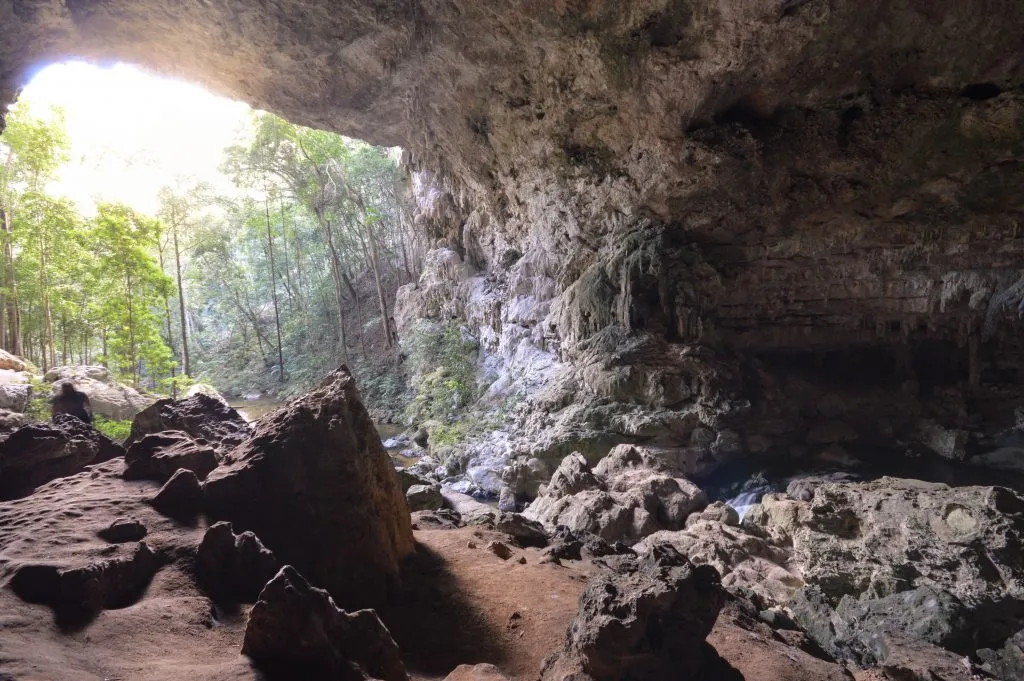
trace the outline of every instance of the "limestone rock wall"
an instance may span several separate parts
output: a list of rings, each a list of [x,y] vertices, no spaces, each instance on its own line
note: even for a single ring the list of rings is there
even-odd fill
[[[241,2],[162,4],[121,0],[16,0],[0,5],[0,99],[10,100],[27,73],[42,61],[68,56],[124,59],[194,80],[306,124],[405,148],[421,225],[438,241],[420,285],[401,292],[396,318],[457,318],[478,332],[484,349],[481,371],[496,393],[521,392],[530,396],[503,456],[556,460],[573,449],[604,451],[616,441],[641,441],[672,449],[691,448],[697,469],[742,452],[791,448],[838,409],[856,432],[888,432],[897,441],[927,417],[957,428],[969,425],[977,404],[936,404],[936,389],[1015,383],[1023,354],[1015,308],[1023,294],[1024,57],[1019,49],[1024,20],[1014,0],[832,1],[507,0],[489,3],[290,0],[270,5]],[[806,375],[795,405],[779,390]],[[898,417],[880,424],[877,410]]]

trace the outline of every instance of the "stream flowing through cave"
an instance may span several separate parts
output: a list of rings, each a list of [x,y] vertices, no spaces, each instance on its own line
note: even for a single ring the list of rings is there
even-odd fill
[[[954,487],[976,485],[998,485],[1024,492],[1024,474],[969,464],[926,454],[911,456],[899,451],[873,447],[848,447],[848,458],[840,461],[788,458],[768,463],[751,458],[729,463],[700,482],[709,499],[724,501],[737,510],[741,518],[753,506],[759,503],[765,494],[784,492],[795,498],[810,501],[816,486],[828,482],[869,481],[887,476],[947,484]]]

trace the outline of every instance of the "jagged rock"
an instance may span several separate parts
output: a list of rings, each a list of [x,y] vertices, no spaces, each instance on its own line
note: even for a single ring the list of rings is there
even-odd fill
[[[686,519],[685,526],[690,527],[697,523],[710,521],[729,526],[738,526],[740,521],[738,513],[733,507],[721,501],[716,501],[701,510],[690,514]]]
[[[544,528],[541,524],[518,513],[499,512],[494,515],[493,526],[496,531],[509,535],[519,547],[545,547],[548,543],[548,535]]]
[[[100,415],[112,420],[125,420],[130,419],[153,403],[153,399],[143,395],[133,388],[119,383],[105,366],[66,366],[52,369],[45,374],[44,379],[47,383],[55,384],[70,380],[76,388],[88,396],[93,413]]]
[[[874,646],[881,660],[878,668],[887,680],[894,681],[976,681],[980,678],[973,673],[970,663],[966,658],[939,647],[923,641],[884,631],[875,635]]]
[[[399,562],[413,550],[410,514],[391,462],[362,403],[352,377],[345,368],[332,373],[320,386],[260,420],[253,437],[230,453],[231,461],[216,468],[205,481],[207,509],[212,517],[231,521],[236,529],[252,530],[282,563],[292,564],[326,588],[342,605],[368,605],[382,601],[399,574]]]
[[[113,543],[123,543],[143,540],[149,530],[140,522],[134,519],[126,519],[120,518],[111,523],[109,526],[99,531],[98,536],[106,541]]]
[[[485,663],[484,664],[470,665],[464,664],[457,667],[447,676],[445,677],[444,681],[510,681],[509,677],[505,676],[496,666]]]
[[[695,564],[707,564],[715,568],[721,576],[723,586],[731,590],[749,589],[767,603],[784,604],[804,583],[800,576],[799,565],[794,565],[788,551],[763,537],[737,525],[734,521],[735,511],[723,504],[732,514],[719,507],[713,506],[688,518],[685,529],[677,531],[660,531],[648,536],[633,547],[639,555],[646,555],[665,544],[669,544]]]
[[[419,428],[412,437],[412,442],[421,448],[427,448],[429,436],[428,431],[424,428]]]
[[[979,643],[1004,640],[1024,623],[1024,565],[1019,548],[1024,540],[1024,500],[1014,492],[1001,487],[957,487],[888,477],[864,483],[830,483],[818,487],[811,502],[800,502],[766,494],[759,509],[752,510],[745,521],[760,528],[780,542],[792,542],[793,561],[800,566],[804,581],[817,587],[833,602],[847,595],[856,598],[864,594],[882,598],[920,587],[951,594],[968,609],[978,626]]]
[[[1009,638],[999,650],[983,649],[977,651],[977,655],[982,662],[982,670],[996,677],[1007,681],[1024,679],[1024,629]]]
[[[203,506],[203,488],[197,476],[193,471],[185,469],[178,469],[160,489],[151,501],[152,506],[161,513],[176,520],[185,521],[190,521],[200,514]]]
[[[87,620],[103,609],[122,607],[129,604],[140,595],[159,567],[160,561],[147,544],[140,542],[131,554],[91,563],[83,567],[67,568],[45,563],[31,563],[19,565],[15,570],[10,582],[11,589],[25,601],[48,605],[56,611],[60,618],[75,621]]]
[[[447,487],[442,487],[442,492],[446,505],[459,515],[463,523],[470,525],[488,525],[493,524],[498,512],[491,507],[479,501],[468,495],[457,492]]]
[[[524,512],[525,517],[538,521],[551,529],[563,525],[574,531],[590,532],[610,541],[624,540],[634,542],[659,530],[674,530],[682,528],[688,515],[706,505],[706,498],[698,487],[683,477],[675,475],[670,466],[647,451],[635,446],[623,445],[616,447],[591,470],[582,454],[575,453],[563,459],[550,482]]]
[[[550,539],[549,546],[544,550],[542,559],[551,562],[557,562],[562,559],[579,560],[586,558],[598,558],[611,555],[636,555],[633,550],[621,542],[610,544],[598,536],[584,532],[573,532],[563,525],[555,530]]]
[[[903,639],[919,640],[964,654],[974,649],[974,623],[966,607],[947,592],[921,587],[877,598],[868,596],[857,599],[845,595],[834,609],[828,599],[817,587],[809,587],[798,592],[788,605],[796,620],[816,643],[832,657],[853,661],[862,666],[875,666],[884,662],[889,654],[881,634],[891,634]]]
[[[130,446],[147,435],[164,431],[180,431],[197,440],[201,439],[211,444],[222,454],[245,441],[252,435],[252,429],[237,411],[218,399],[203,393],[199,393],[180,401],[165,399],[159,400],[137,414],[133,421],[131,433],[125,444]]]
[[[850,473],[840,472],[817,475],[811,475],[798,477],[792,480],[787,484],[786,491],[786,495],[794,499],[801,501],[809,501],[813,498],[815,490],[823,484],[831,482],[840,482],[855,481],[856,477]]]
[[[224,404],[225,406],[229,406],[226,398],[213,386],[207,383],[196,383],[191,385],[185,394],[183,399],[187,399],[198,394],[202,394],[217,400]]]
[[[408,490],[414,485],[430,486],[436,483],[429,478],[403,468],[404,469],[397,469],[396,472],[400,485],[403,494],[407,494]]]
[[[293,567],[285,565],[263,589],[249,615],[242,646],[242,653],[250,657],[259,665],[269,669],[286,671],[293,678],[324,678],[362,681],[368,677],[385,681],[405,681],[407,677],[398,648],[387,629],[373,610],[365,610],[349,613],[339,609],[326,591],[314,587]]]
[[[574,674],[585,674],[596,681],[618,681],[625,678],[650,681],[694,678],[701,668],[703,644],[726,600],[716,572],[708,566],[695,566],[670,547],[661,546],[644,559],[627,559],[619,572],[599,575],[589,582],[580,600],[579,611],[571,624],[562,648],[545,661],[541,676],[544,681],[559,681],[577,678]]]
[[[444,499],[441,493],[441,489],[440,485],[422,485],[419,484],[410,486],[406,493],[406,497],[410,510],[414,512],[424,510],[436,510],[440,508],[444,505]]]
[[[194,439],[182,431],[163,431],[146,435],[129,446],[125,454],[126,467],[123,475],[126,480],[152,479],[162,482],[167,480],[179,469],[192,470],[201,481],[219,464],[215,450],[204,439]]]
[[[255,602],[263,588],[281,568],[272,552],[265,548],[256,535],[248,531],[235,535],[229,522],[217,522],[207,530],[197,551],[195,568],[197,580],[200,586],[215,599],[222,602]]]
[[[0,443],[0,500],[8,500],[29,494],[35,488],[51,480],[80,472],[87,465],[99,463],[124,454],[124,449],[91,426],[74,417],[60,413],[52,422],[26,425],[16,430]]]

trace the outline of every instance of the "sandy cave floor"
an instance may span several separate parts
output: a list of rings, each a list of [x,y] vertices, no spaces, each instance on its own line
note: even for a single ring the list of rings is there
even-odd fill
[[[155,512],[145,501],[158,489],[155,482],[125,482],[120,478],[123,462],[111,461],[79,475],[54,481],[27,498],[0,504],[0,674],[0,679],[27,681],[204,681],[266,678],[239,653],[245,622],[245,607],[230,613],[215,608],[194,584],[189,559],[205,532],[205,522],[186,527]],[[513,556],[504,561],[487,548],[489,542],[509,539],[485,528],[429,529],[417,522],[417,552],[408,563],[405,582],[391,605],[379,611],[399,644],[413,679],[442,679],[459,664],[491,662],[515,679],[536,679],[542,660],[560,645],[587,579],[599,568],[585,561],[541,565],[541,550],[513,548]],[[136,544],[109,544],[95,534],[118,518],[136,518],[150,530],[145,540],[163,563],[150,582],[123,607],[104,610],[88,622],[59,622],[48,606],[26,603],[13,592],[8,582],[15,566],[26,562],[76,566],[129,555]],[[740,629],[725,610],[709,640],[723,658],[750,680],[826,679],[837,669],[775,639],[768,627]]]

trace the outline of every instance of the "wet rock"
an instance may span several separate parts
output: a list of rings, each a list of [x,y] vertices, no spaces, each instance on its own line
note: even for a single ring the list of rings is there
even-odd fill
[[[429,433],[425,428],[419,428],[412,437],[412,442],[419,447],[424,449],[428,447]]]
[[[230,520],[236,529],[252,530],[283,564],[293,564],[345,605],[369,605],[382,601],[397,578],[400,561],[413,550],[410,514],[393,467],[347,370],[342,369],[331,374],[319,387],[261,419],[252,438],[231,452],[232,461],[215,468],[205,483],[207,509],[212,518]]]
[[[98,463],[123,455],[125,450],[91,426],[74,417],[60,413],[52,422],[26,425],[16,430],[0,443],[0,500],[8,500],[27,495],[35,488],[53,479],[78,473],[87,465]]]
[[[196,518],[202,510],[203,504],[203,488],[196,474],[190,470],[184,469],[178,469],[160,489],[151,501],[152,506],[161,513],[171,518],[184,522],[189,522]]]
[[[52,369],[45,374],[44,379],[47,383],[57,384],[66,381],[72,381],[76,388],[88,396],[93,413],[100,415],[112,420],[124,420],[131,419],[151,404],[153,399],[143,395],[133,388],[119,383],[105,366],[67,366]]]
[[[596,681],[619,681],[624,678],[651,681],[695,678],[704,661],[704,642],[711,630],[725,601],[716,572],[708,566],[695,566],[670,547],[661,546],[644,559],[630,559],[623,562],[621,571],[595,577],[587,586],[581,598],[579,611],[571,624],[562,648],[545,661],[541,676],[544,681],[565,680],[584,677],[574,675],[584,674]]]
[[[436,510],[442,507],[444,503],[440,485],[434,484],[432,485],[414,485],[410,486],[406,493],[406,498],[411,511],[432,510]]]
[[[196,440],[205,440],[223,454],[252,436],[251,426],[233,409],[220,400],[203,393],[198,393],[180,401],[165,399],[159,400],[136,415],[126,445],[130,446],[147,435],[167,431],[181,431]]]
[[[582,454],[576,453],[564,458],[549,483],[523,513],[525,517],[539,521],[550,529],[563,525],[571,530],[593,533],[609,541],[624,540],[634,542],[659,530],[676,530],[682,528],[689,514],[706,506],[706,498],[698,487],[684,478],[675,474],[671,466],[644,449],[629,445],[617,446],[591,470]]]
[[[123,543],[143,540],[149,530],[140,522],[134,519],[122,519],[116,520],[107,527],[101,530],[97,533],[99,537],[110,543]]]
[[[904,638],[922,641],[964,654],[974,649],[974,624],[967,608],[958,600],[947,592],[921,587],[878,598],[871,597],[853,598],[845,595],[834,609],[828,599],[817,587],[809,587],[800,591],[788,605],[795,619],[815,642],[833,657],[853,661],[862,666],[874,666],[883,662],[888,654],[878,635],[883,632]]]
[[[192,470],[201,481],[219,464],[215,450],[205,440],[193,438],[181,431],[163,431],[146,435],[129,446],[125,454],[126,467],[123,475],[126,480],[152,479],[162,482],[167,480],[179,469]]]
[[[1003,646],[997,650],[989,649],[982,649],[977,651],[977,655],[982,663],[981,667],[983,671],[999,679],[1012,680],[1024,679],[1024,629],[1007,640]]]
[[[139,597],[159,567],[160,561],[146,543],[139,543],[131,553],[90,563],[84,566],[67,568],[45,563],[28,563],[16,567],[10,582],[11,589],[25,601],[47,605],[55,610],[59,620],[74,623],[86,621],[104,609],[123,607],[130,604]]]
[[[280,566],[273,553],[265,548],[253,532],[234,533],[229,522],[217,522],[207,530],[197,551],[195,568],[198,584],[218,602],[255,602],[263,588],[279,570]]]
[[[285,566],[267,583],[249,614],[241,651],[266,670],[286,672],[290,678],[325,678],[362,681],[368,677],[385,681],[405,681],[407,677],[398,648],[387,629],[373,610],[363,610],[350,613],[338,608],[327,592],[314,587],[291,566]]]
[[[1008,489],[996,487],[962,487],[883,477],[868,483],[829,483],[818,487],[811,502],[799,502],[775,495],[766,495],[759,510],[748,515],[748,520],[777,541],[792,543],[793,558],[807,583],[816,586],[833,604],[846,595],[856,599],[895,597],[897,603],[901,593],[922,587],[949,594],[965,606],[978,626],[979,643],[1000,642],[1024,624],[1024,569],[1019,548],[1024,540],[1024,499]]]

